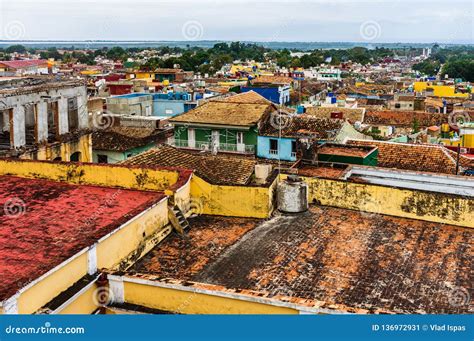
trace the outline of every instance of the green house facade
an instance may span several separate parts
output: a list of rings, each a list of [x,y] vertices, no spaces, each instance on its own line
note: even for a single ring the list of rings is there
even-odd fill
[[[205,126],[188,124],[185,125],[175,124],[174,143],[175,147],[184,148],[206,150],[212,150],[213,145],[217,147],[220,151],[241,153],[250,154],[254,154],[256,149],[258,132],[257,126],[248,127],[216,126],[209,125]]]
[[[276,110],[276,106],[255,92],[251,91],[246,93],[232,96],[223,100],[209,101],[183,114],[173,117],[168,121],[174,125],[174,138],[170,144],[179,148],[202,150],[208,150],[214,152],[223,152],[255,155],[257,148],[258,133],[260,125],[270,114]]]

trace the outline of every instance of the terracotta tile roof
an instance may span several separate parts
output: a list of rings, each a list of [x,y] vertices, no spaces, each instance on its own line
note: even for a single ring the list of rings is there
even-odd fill
[[[48,62],[47,60],[43,60],[39,59],[41,60],[20,60],[4,61],[0,61],[0,65],[4,65],[8,67],[9,68],[16,69],[20,69],[32,67],[36,66],[38,67],[43,66],[47,66]]]
[[[291,77],[281,76],[259,76],[251,81],[251,83],[259,83],[264,84],[262,83],[273,84],[290,84],[294,81]]]
[[[18,290],[97,241],[164,197],[163,193],[136,191],[81,185],[73,185],[61,182],[5,176],[0,176],[0,183],[0,249],[0,302],[12,296]],[[20,214],[9,216],[3,207],[12,207],[12,213]]]
[[[449,151],[442,146],[434,145],[410,144],[376,141],[351,140],[347,142],[349,144],[365,146],[369,145],[378,147],[378,166],[382,167],[416,171],[449,174],[454,174],[456,166],[455,163],[455,153]]]
[[[160,141],[164,142],[167,136],[165,131],[157,129],[147,128],[121,127],[113,127],[106,130],[100,130],[93,132],[92,137],[93,145],[93,149],[97,150],[114,151],[123,152],[135,148],[147,145],[154,142],[159,143]]]
[[[244,158],[237,158],[229,156],[215,155],[203,155],[184,151],[167,145],[164,145],[140,154],[125,161],[121,164],[139,166],[152,166],[175,167],[194,170],[197,175],[214,184],[242,185],[250,182],[254,172],[255,160]]]
[[[361,108],[345,108],[323,107],[307,107],[306,110],[306,114],[309,115],[321,118],[331,118],[331,113],[343,113],[343,120],[348,120],[349,122],[354,123],[358,121],[361,122],[363,121],[365,109]]]
[[[440,125],[448,121],[448,115],[437,113],[430,113],[418,111],[390,111],[369,111],[365,113],[364,124],[373,125],[398,126],[411,127],[415,119],[417,120],[420,127],[426,127],[436,125]]]
[[[270,104],[238,103],[226,102],[212,101],[206,103],[183,114],[177,116],[169,120],[171,123],[190,123],[232,126],[243,126],[250,127],[256,125],[262,118],[266,114],[271,112],[275,109],[275,105]]]
[[[345,122],[344,120],[321,118],[306,115],[284,116],[281,120],[278,120],[278,115],[269,115],[269,116],[261,127],[260,130],[260,135],[267,136],[279,136],[279,131],[277,128],[281,125],[282,128],[281,133],[281,137],[295,137],[303,135],[314,135],[321,139],[330,139],[336,136],[337,134],[343,126]]]
[[[242,103],[247,104],[251,103],[258,104],[271,104],[271,101],[268,100],[259,94],[254,91],[248,91],[248,92],[237,94],[233,96],[227,97],[223,99],[214,100],[218,102],[235,103]]]
[[[191,220],[192,227],[186,240],[173,235],[154,249],[132,268],[132,273],[140,273],[160,279],[198,282],[202,286],[221,286],[222,290],[245,291],[251,295],[268,297],[282,302],[289,298],[293,301],[308,300],[308,305],[342,307],[346,312],[427,313],[437,314],[448,313],[469,313],[469,305],[457,305],[449,304],[454,287],[472,294],[473,288],[470,270],[474,230],[455,226],[374,214],[369,217],[361,212],[336,208],[311,206],[308,212],[302,214],[278,216],[268,221],[258,221],[250,219],[201,216]]]

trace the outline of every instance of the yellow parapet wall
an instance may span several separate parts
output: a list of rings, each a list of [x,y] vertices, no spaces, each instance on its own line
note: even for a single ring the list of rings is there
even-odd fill
[[[286,305],[270,299],[260,298],[256,295],[253,297],[249,295],[234,293],[226,293],[225,291],[213,290],[212,285],[206,285],[210,289],[201,290],[178,285],[174,286],[164,285],[159,282],[141,280],[123,276],[123,285],[124,299],[125,303],[156,309],[184,314],[298,314],[299,312],[295,305],[290,304]]]
[[[410,218],[474,228],[474,203],[471,199],[460,196],[433,192],[388,187],[379,185],[355,183],[349,181],[302,177],[309,187],[309,201],[323,205],[383,214],[400,217]]]
[[[196,212],[202,214],[240,217],[269,218],[273,210],[273,199],[274,195],[273,190],[277,180],[269,187],[245,186],[229,186],[213,185],[193,174],[191,185],[191,193],[194,209],[201,212]]]
[[[132,168],[125,166],[108,165],[84,163],[71,163],[40,161],[19,160],[7,159],[0,159],[0,175],[10,175],[31,178],[39,178],[57,181],[63,181],[76,184],[81,184],[123,188],[128,189],[163,191],[169,188],[177,182],[179,177],[179,172],[177,171],[162,169],[146,169]]]

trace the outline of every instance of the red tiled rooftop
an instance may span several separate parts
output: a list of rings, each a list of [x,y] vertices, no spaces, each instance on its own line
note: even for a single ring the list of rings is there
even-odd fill
[[[92,186],[76,185],[45,180],[20,178],[9,176],[0,176],[0,301],[11,297],[15,292],[92,244],[164,197],[162,193],[118,189]],[[18,215],[6,214],[18,212],[23,206],[24,212]]]
[[[4,65],[10,68],[17,69],[26,68],[34,66],[40,66],[47,65],[48,62],[45,60],[15,60],[11,61],[0,61],[0,64]]]

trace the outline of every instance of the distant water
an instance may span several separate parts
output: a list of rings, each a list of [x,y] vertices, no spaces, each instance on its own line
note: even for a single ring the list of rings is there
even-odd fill
[[[119,46],[126,48],[130,48],[135,47],[139,48],[168,46],[171,47],[180,47],[184,48],[188,46],[196,47],[211,48],[214,44],[226,41],[102,41],[98,40],[84,41],[10,41],[0,40],[0,47],[4,48],[11,45],[20,44],[30,47],[39,48],[47,48],[51,47],[64,48],[69,48],[73,46],[78,49],[110,47]],[[432,46],[435,43],[379,43],[357,42],[258,42],[246,41],[246,43],[254,43],[272,49],[282,49],[286,48],[292,50],[297,50],[301,51],[317,49],[345,49],[359,46],[369,48],[383,47],[392,48],[417,47],[419,48]],[[443,44],[443,46],[448,45],[463,45],[461,44]]]

